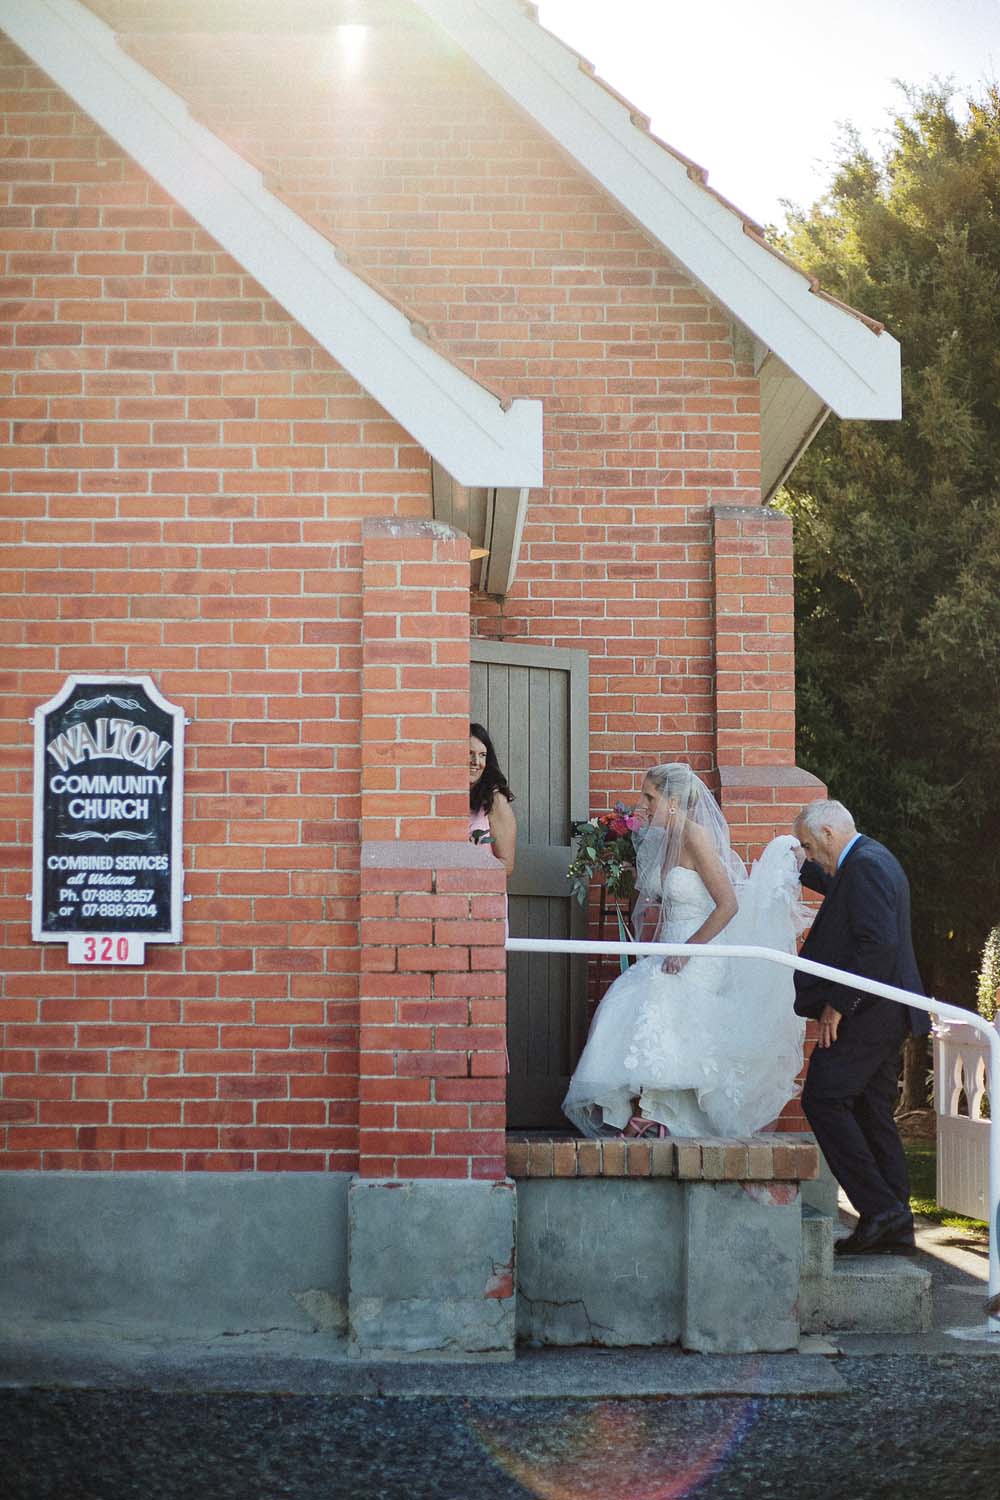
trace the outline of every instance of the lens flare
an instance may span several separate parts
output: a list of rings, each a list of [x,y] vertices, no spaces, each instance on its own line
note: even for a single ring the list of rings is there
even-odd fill
[[[732,1398],[686,1402],[684,1429],[678,1434],[664,1419],[664,1407],[671,1398],[657,1398],[562,1402],[541,1401],[528,1412],[508,1413],[494,1409],[494,1416],[470,1418],[470,1425],[494,1462],[539,1500],[678,1500],[691,1495],[721,1467],[732,1449],[741,1442],[757,1416],[759,1402]],[[720,1418],[719,1402],[727,1409]]]

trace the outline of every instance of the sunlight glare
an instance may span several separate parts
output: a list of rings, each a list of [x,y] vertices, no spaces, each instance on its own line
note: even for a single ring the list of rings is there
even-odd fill
[[[333,29],[331,50],[333,64],[341,74],[350,77],[356,77],[362,72],[369,38],[370,27],[362,24],[348,23],[338,25]]]

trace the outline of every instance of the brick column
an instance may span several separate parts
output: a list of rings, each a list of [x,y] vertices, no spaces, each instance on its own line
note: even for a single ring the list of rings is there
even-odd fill
[[[719,505],[713,510],[713,546],[716,647],[716,748],[722,806],[730,826],[736,851],[751,862],[772,837],[788,832],[802,805],[827,795],[822,781],[794,764],[795,736],[794,617],[792,529],[790,519],[768,508]],[[803,1131],[808,1128],[797,1097],[784,1108],[778,1123],[782,1129]],[[805,1051],[807,1059],[815,1043],[814,1027],[809,1025]]]
[[[478,847],[374,844],[363,847],[361,914],[360,1169],[361,1176],[500,1179],[505,1176],[505,985],[503,870],[487,851]]]
[[[467,748],[469,713],[469,538],[435,523],[394,519],[367,520],[363,527],[362,564],[362,841],[468,842]]]
[[[362,811],[360,1166],[361,1176],[500,1179],[505,1176],[505,1033],[504,872],[489,850],[468,843],[469,601],[468,538],[432,522],[389,520],[366,521],[363,534]]]
[[[713,508],[716,701],[716,746],[718,766],[787,766],[793,764],[795,747],[794,692],[794,631],[791,521],[769,508],[720,505]]]
[[[826,794],[821,781],[794,765],[795,719],[793,553],[790,519],[768,508],[720,505],[713,508],[713,579],[715,610],[715,688],[716,760],[719,768],[721,800],[740,855],[753,860],[771,837],[788,831],[792,820],[803,804]]]
[[[362,809],[359,1171],[348,1196],[350,1352],[366,1357],[451,1356],[464,1351],[512,1359],[515,1329],[513,1184],[505,1178],[505,875],[491,851],[468,842],[469,604],[469,539],[431,521],[385,519],[365,522],[362,551]]]

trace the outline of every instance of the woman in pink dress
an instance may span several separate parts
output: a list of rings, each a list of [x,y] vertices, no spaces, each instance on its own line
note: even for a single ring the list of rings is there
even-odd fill
[[[493,854],[503,865],[508,879],[513,871],[516,851],[517,825],[511,804],[514,799],[498,761],[492,742],[484,726],[473,722],[470,726],[469,745],[470,817],[469,836],[473,842],[489,842]]]
[[[517,826],[511,804],[514,798],[499,764],[493,744],[485,727],[476,723],[470,723],[469,750],[470,811],[469,822],[469,838],[473,843],[488,842],[492,853],[503,865],[508,881],[515,865]],[[510,1072],[510,1059],[505,1045],[506,1070]],[[505,938],[509,935],[505,898]]]

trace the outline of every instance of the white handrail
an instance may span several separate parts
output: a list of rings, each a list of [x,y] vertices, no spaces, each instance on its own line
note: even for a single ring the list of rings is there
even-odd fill
[[[605,955],[712,957],[765,960],[925,1011],[938,1018],[973,1027],[985,1036],[989,1051],[990,1142],[989,1147],[988,1204],[989,1251],[987,1334],[1000,1336],[1000,1131],[995,1127],[1000,1106],[1000,1029],[974,1012],[846,971],[774,949],[746,945],[615,942],[563,939],[507,938],[507,951]]]

